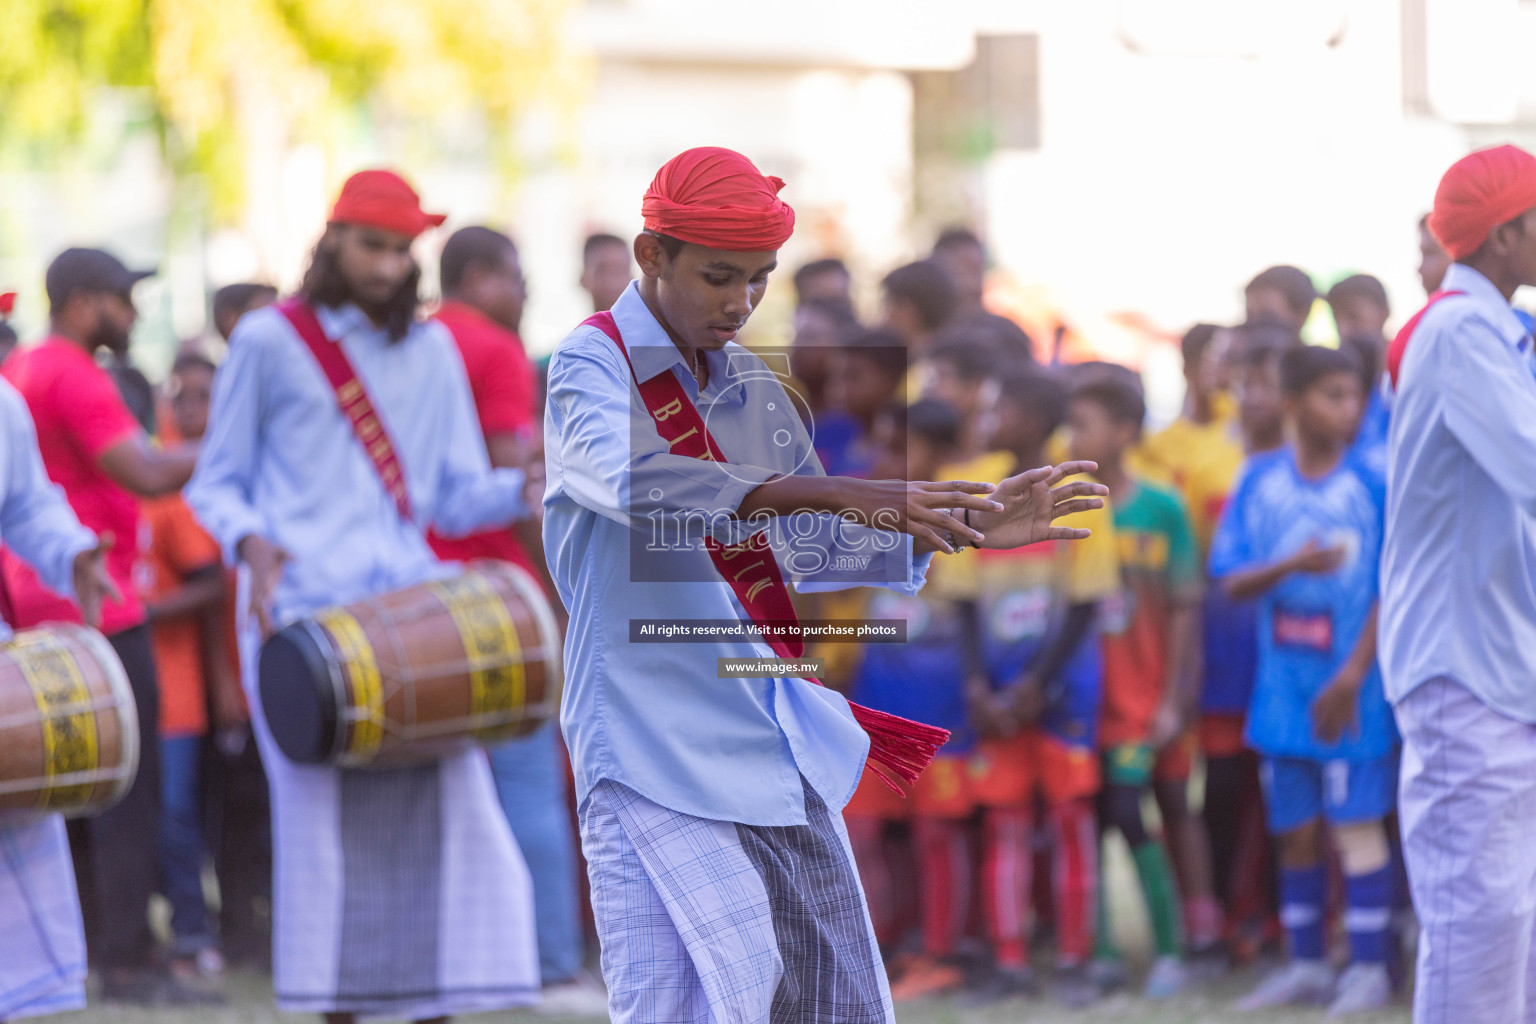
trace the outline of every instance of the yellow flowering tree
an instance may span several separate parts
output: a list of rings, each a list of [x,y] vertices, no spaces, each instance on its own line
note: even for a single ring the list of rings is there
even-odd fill
[[[57,151],[82,137],[100,89],[130,90],[146,99],[173,172],[205,181],[210,213],[217,222],[237,221],[252,189],[263,188],[264,155],[304,140],[326,143],[339,124],[360,111],[407,132],[429,132],[439,119],[467,116],[480,118],[495,155],[506,158],[505,140],[519,112],[534,98],[569,105],[577,67],[561,46],[561,31],[569,0],[5,0],[6,24],[0,32],[0,149],[23,158]]]

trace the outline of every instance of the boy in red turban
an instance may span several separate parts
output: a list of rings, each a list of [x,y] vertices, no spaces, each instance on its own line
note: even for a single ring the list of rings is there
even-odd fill
[[[1404,744],[1399,812],[1414,902],[1421,926],[1414,1018],[1418,1024],[1485,1024],[1536,1019],[1536,883],[1536,688],[1531,684],[1530,652],[1536,649],[1536,386],[1530,355],[1531,338],[1509,303],[1517,287],[1536,284],[1536,157],[1510,145],[1472,153],[1451,167],[1440,183],[1428,225],[1453,262],[1429,305],[1403,328],[1389,354],[1389,370],[1396,392],[1388,437],[1386,528],[1381,571],[1379,658]]]
[[[997,548],[1086,535],[1052,521],[1101,504],[1102,487],[1084,482],[1052,487],[1084,464],[1032,470],[999,483],[868,481],[823,476],[807,428],[775,373],[734,339],[762,298],[795,221],[778,177],[765,176],[738,152],[709,147],[683,153],[662,167],[643,199],[645,229],[633,243],[642,278],[560,343],[551,359],[546,417],[545,549],[560,596],[570,612],[562,725],[572,758],[612,1019],[619,1022],[677,1021],[887,1022],[895,1016],[840,813],[867,762],[884,778],[911,781],[944,733],[858,708],[815,682],[798,634],[760,634],[747,627],[793,623],[785,576],[805,590],[875,583],[908,593],[921,587],[932,552],[976,543]]]

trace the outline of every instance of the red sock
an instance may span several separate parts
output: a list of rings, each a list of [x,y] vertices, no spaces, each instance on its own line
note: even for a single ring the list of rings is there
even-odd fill
[[[919,817],[914,820],[914,837],[921,883],[919,887],[924,950],[929,956],[940,957],[952,954],[959,934],[963,927],[969,899],[970,877],[970,855],[963,822],[937,818]]]
[[[1079,799],[1052,807],[1050,813],[1055,853],[1054,881],[1058,959],[1063,964],[1074,964],[1086,960],[1091,953],[1094,923],[1097,911],[1098,851],[1097,827],[1093,810],[1087,799]]]
[[[983,888],[989,938],[993,943],[996,960],[1000,966],[1017,967],[1027,963],[1028,898],[1031,890],[1032,854],[1030,842],[1033,825],[1030,809],[1022,808],[990,808],[985,811]]]
[[[857,816],[845,818],[845,824],[870,913],[871,921],[878,942],[884,949],[891,949],[897,937],[896,918],[890,869],[885,856],[883,840],[884,822],[874,817]]]

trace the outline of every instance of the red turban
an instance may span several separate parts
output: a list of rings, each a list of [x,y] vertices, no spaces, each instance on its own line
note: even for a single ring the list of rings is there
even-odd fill
[[[725,148],[705,147],[687,150],[667,162],[658,172],[642,200],[644,228],[709,248],[737,252],[765,252],[779,249],[790,236],[794,225],[794,210],[776,196],[786,183],[778,177],[762,175],[746,156]]]
[[[1431,232],[1454,261],[1460,261],[1472,255],[1486,240],[1495,227],[1519,216],[1536,206],[1536,156],[1512,145],[1504,145],[1473,152],[1452,165],[1439,183],[1429,221]]]
[[[382,229],[414,238],[430,227],[436,227],[444,222],[446,215],[425,213],[421,208],[418,195],[405,180],[393,172],[385,170],[369,170],[355,173],[344,184],[328,220],[334,223],[349,223]]]

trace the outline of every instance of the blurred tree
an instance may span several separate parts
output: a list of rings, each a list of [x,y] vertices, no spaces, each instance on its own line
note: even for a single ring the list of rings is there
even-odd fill
[[[507,139],[518,113],[534,98],[560,106],[573,102],[579,70],[560,46],[566,0],[3,0],[7,13],[0,48],[0,147],[42,157],[76,142],[88,126],[95,95],[103,88],[135,89],[148,96],[168,162],[178,177],[196,176],[206,184],[209,213],[216,222],[232,223],[268,206],[250,193],[277,189],[276,169],[289,146],[306,140],[323,144],[361,107],[393,124],[429,128],[432,120],[462,113],[480,116],[498,157],[508,159]]]

